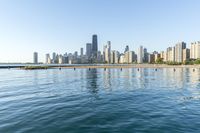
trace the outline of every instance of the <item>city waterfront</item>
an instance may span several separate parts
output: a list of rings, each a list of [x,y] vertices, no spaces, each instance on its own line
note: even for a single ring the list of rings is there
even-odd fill
[[[57,69],[37,70],[29,71],[21,69],[0,69],[0,133],[25,132],[41,132],[45,133],[66,132],[74,133],[85,132],[159,132],[200,132],[200,116],[200,68],[185,68],[177,67],[175,72],[173,68],[158,68],[155,72],[155,68],[127,68],[122,70],[117,68],[103,69],[96,68],[86,69]]]

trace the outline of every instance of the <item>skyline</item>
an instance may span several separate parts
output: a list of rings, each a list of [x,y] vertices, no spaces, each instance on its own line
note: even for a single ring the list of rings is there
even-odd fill
[[[9,1],[0,1],[0,62],[30,62],[32,59],[32,53],[36,51],[39,53],[39,60],[44,61],[45,54],[54,52],[61,53],[79,51],[80,47],[84,47],[84,54],[86,43],[91,42],[91,34],[98,34],[98,49],[102,51],[104,46],[108,41],[112,41],[112,49],[123,51],[127,44],[131,50],[136,51],[140,45],[145,46],[149,52],[166,50],[166,48],[174,45],[178,42],[185,41],[189,47],[190,43],[199,40],[200,31],[198,13],[199,13],[198,8],[200,1],[196,0],[189,1],[183,0],[174,1],[172,0],[162,2],[158,0],[149,1],[145,0],[137,1],[126,0],[126,2],[121,0],[117,1],[112,0],[108,1],[87,0],[87,1],[74,0],[62,1],[49,1],[45,0],[41,1],[38,0],[22,1],[7,0]]]
[[[173,46],[167,47],[166,50],[160,51],[156,51],[156,50],[149,52],[147,48],[142,46],[142,44],[138,49],[138,51],[134,51],[130,49],[128,45],[125,46],[124,52],[119,52],[118,50],[112,49],[111,42],[112,41],[107,41],[107,44],[103,46],[103,51],[98,50],[98,36],[95,34],[93,34],[91,40],[92,43],[87,43],[85,46],[86,51],[84,52],[83,53],[84,48],[82,46],[80,49],[80,53],[78,53],[78,51],[71,52],[67,52],[63,54],[53,52],[51,57],[50,53],[47,53],[45,58],[45,62],[41,62],[39,63],[52,64],[98,64],[96,63],[105,64],[136,64],[136,63],[140,64],[144,63],[157,64],[164,64],[175,65],[186,64],[184,65],[193,64],[200,64],[199,60],[200,58],[200,41],[191,42],[191,44],[188,48],[186,43],[184,42],[178,42]],[[38,53],[34,51],[33,56],[33,64],[38,64]]]

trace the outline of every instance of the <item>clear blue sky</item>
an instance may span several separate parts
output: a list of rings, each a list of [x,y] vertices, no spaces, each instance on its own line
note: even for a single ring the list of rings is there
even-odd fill
[[[99,43],[99,49],[102,50],[105,43],[109,40],[112,42],[112,49],[123,51],[126,45],[129,45],[131,50],[136,50],[139,45],[145,46],[150,52],[154,50],[160,51],[165,49],[169,46],[173,46],[176,42],[183,41],[187,42],[188,47],[190,42],[191,42],[200,40],[200,12],[199,8],[200,4],[200,0],[0,0],[0,62],[31,62],[33,52],[35,51],[39,52],[39,61],[44,61],[45,54],[55,52],[60,53],[80,51],[80,47],[83,47],[85,53],[85,45],[87,42],[91,42],[91,37],[94,33],[98,35]]]

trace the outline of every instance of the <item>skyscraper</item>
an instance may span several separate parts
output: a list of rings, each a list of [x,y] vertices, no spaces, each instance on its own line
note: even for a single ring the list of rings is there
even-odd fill
[[[190,49],[185,48],[184,50],[183,48],[183,61],[185,64],[188,60],[189,62],[190,56]]]
[[[129,63],[129,51],[128,51],[124,53],[124,63]]]
[[[77,59],[78,57],[78,52],[76,50],[74,53],[74,59]]]
[[[60,55],[58,57],[58,64],[63,64],[64,60],[63,62],[63,57],[64,56]]]
[[[127,44],[124,52],[125,53],[129,51],[129,46]]]
[[[102,62],[102,58],[101,51],[98,51],[97,55],[97,59],[98,63]]]
[[[81,48],[80,51],[80,55],[83,56],[83,48]]]
[[[173,62],[175,62],[175,47],[168,47],[166,53],[166,61]]]
[[[86,54],[88,58],[90,58],[92,54],[92,44],[91,43],[87,43],[86,46]]]
[[[144,53],[143,46],[140,46],[138,49],[137,62],[138,63],[143,63]]]
[[[115,51],[114,54],[114,63],[116,64],[120,63],[119,62],[120,53],[117,51]]]
[[[93,35],[92,38],[92,57],[96,59],[97,58],[98,46],[97,35]]]
[[[119,63],[121,64],[125,63],[124,57],[125,59],[124,54],[121,54],[119,58]]]
[[[46,64],[51,64],[51,59],[49,54],[46,54]]]
[[[186,43],[184,42],[179,42],[181,43],[177,43],[175,47],[175,61],[179,63],[183,62],[183,49],[187,48],[186,47]]]
[[[195,59],[200,58],[200,41],[192,43],[191,42],[190,56],[191,59]]]
[[[128,62],[129,63],[133,63],[135,60],[135,53],[133,51],[129,51],[128,59],[129,57]]]
[[[38,64],[38,53],[36,52],[34,52],[33,57],[33,62],[34,64]]]
[[[143,61],[147,63],[148,61],[148,55],[147,48],[144,48],[144,52],[143,55],[144,53]]]
[[[110,63],[113,64],[114,64],[115,60],[114,62],[115,57],[114,59],[115,55],[114,56],[115,52],[116,51],[111,51],[111,58]]]
[[[56,60],[56,54],[57,53],[53,52],[52,57],[52,63],[57,63]]]
[[[108,41],[106,46],[104,46],[104,59],[105,57],[104,61],[107,63],[110,63],[111,61],[111,43],[112,42]]]

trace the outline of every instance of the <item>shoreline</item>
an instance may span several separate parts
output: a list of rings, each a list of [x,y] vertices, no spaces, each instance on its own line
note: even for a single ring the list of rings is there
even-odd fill
[[[200,68],[200,65],[175,65],[159,64],[22,64],[24,65],[20,64],[22,65],[6,65],[0,66],[1,69],[7,69],[16,68],[23,69],[27,67],[34,67],[39,69],[40,68],[47,67],[47,69],[51,69],[55,68],[59,69],[63,68],[64,69],[72,69],[77,68],[81,69],[98,68],[120,68],[118,69],[125,68]]]
[[[120,68],[118,69],[123,68],[200,68],[200,65],[168,65],[152,64],[127,64],[128,65],[123,64],[121,65],[88,65],[80,66],[82,65],[78,66],[65,66],[51,67],[54,68],[64,68],[68,69],[77,68],[83,69],[86,68],[84,69],[95,68]]]

